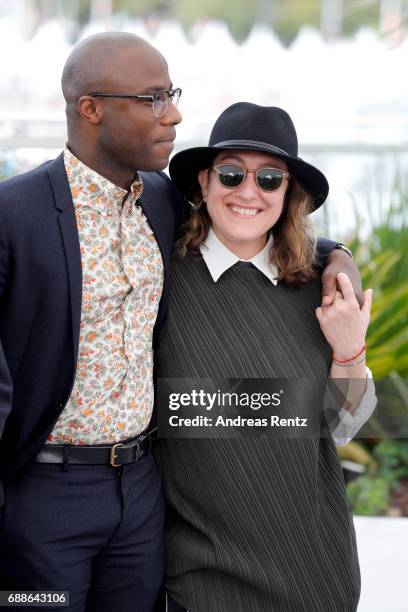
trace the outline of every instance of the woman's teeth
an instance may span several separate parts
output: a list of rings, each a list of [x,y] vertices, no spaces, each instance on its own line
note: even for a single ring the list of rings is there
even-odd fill
[[[259,209],[255,209],[251,208],[252,209],[247,208],[243,208],[235,206],[231,206],[231,211],[238,214],[248,216],[255,216],[259,211]]]

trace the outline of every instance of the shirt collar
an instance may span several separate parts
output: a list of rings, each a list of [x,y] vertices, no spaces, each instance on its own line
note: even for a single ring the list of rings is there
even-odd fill
[[[80,193],[84,196],[81,200],[81,205],[89,205],[99,210],[102,214],[106,214],[110,208],[118,208],[120,213],[124,199],[129,194],[126,190],[116,185],[76,158],[66,145],[64,152],[64,162],[69,183],[72,191],[74,185],[75,189],[73,195]],[[130,187],[129,195],[132,201],[136,201],[141,195],[143,190],[143,184],[140,177],[136,172],[136,177]],[[73,197],[75,203],[76,197]]]
[[[269,260],[269,251],[274,238],[270,236],[266,245],[261,251],[249,260],[241,259],[224,245],[219,239],[212,228],[210,228],[207,238],[200,247],[200,251],[214,281],[217,282],[221,275],[239,261],[249,261],[259,270],[275,285],[277,285],[278,269]]]

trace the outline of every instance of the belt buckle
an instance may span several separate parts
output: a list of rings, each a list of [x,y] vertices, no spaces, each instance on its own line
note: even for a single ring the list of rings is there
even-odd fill
[[[116,457],[117,458],[116,450],[118,447],[122,447],[125,445],[121,443],[117,443],[113,445],[110,451],[110,465],[115,468],[121,467],[123,465],[121,464],[117,464],[115,461]]]

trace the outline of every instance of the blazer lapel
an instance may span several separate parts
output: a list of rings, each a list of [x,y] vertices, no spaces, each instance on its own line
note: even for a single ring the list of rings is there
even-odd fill
[[[174,231],[174,220],[172,215],[168,209],[168,205],[165,194],[161,188],[154,183],[148,173],[142,172],[141,175],[143,182],[143,191],[141,196],[139,202],[157,241],[162,257],[164,269],[164,280],[167,285],[169,269],[169,258],[173,247]],[[154,177],[157,181],[158,178],[154,172]]]
[[[74,206],[65,168],[63,154],[49,164],[48,170],[54,197],[55,208],[59,211],[58,217],[64,246],[70,289],[70,294],[72,321],[72,327],[75,365],[77,363],[81,313],[82,291],[82,268],[79,239]]]
[[[65,169],[63,152],[59,157],[52,161],[47,168],[54,197],[54,203],[58,212],[58,216],[64,247],[69,280],[72,321],[72,328],[75,364],[77,363],[81,315],[82,293],[82,267],[79,238],[73,201]],[[163,178],[154,173],[141,173],[144,189],[139,202],[154,233],[162,256],[164,271],[164,279],[163,296],[167,302],[169,274],[169,260],[173,245],[176,224],[174,208],[169,200],[171,196],[168,189],[163,189]]]

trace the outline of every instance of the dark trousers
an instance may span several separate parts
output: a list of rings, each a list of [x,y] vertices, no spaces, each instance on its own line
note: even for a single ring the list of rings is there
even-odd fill
[[[61,465],[32,463],[18,480],[6,486],[6,502],[0,517],[0,590],[64,590],[70,592],[70,610],[78,612],[152,612],[163,579],[164,563],[164,504],[159,473],[151,454],[138,462],[118,468],[105,465],[98,466],[68,465],[68,471],[63,471]],[[65,609],[52,607],[48,610]]]
[[[168,596],[163,587],[158,598],[156,603],[156,607],[154,608],[154,612],[189,612],[187,609],[181,606]]]

